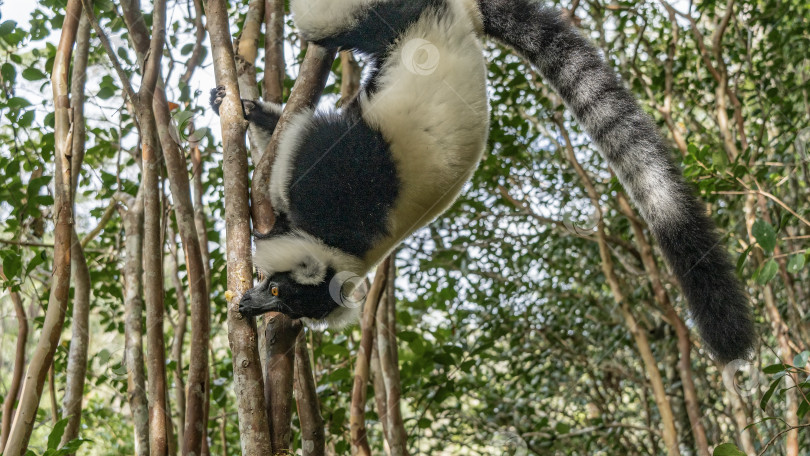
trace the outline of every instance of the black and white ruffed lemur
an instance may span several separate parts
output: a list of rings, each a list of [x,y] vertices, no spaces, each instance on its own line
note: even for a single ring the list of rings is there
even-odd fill
[[[649,115],[645,114],[594,45],[563,19],[560,13],[530,0],[291,0],[295,24],[306,39],[326,47],[354,50],[367,57],[372,69],[357,98],[340,111],[299,113],[283,132],[270,182],[271,198],[279,221],[270,233],[256,234],[255,264],[268,278],[244,295],[239,310],[248,317],[274,310],[324,326],[338,327],[356,320],[357,309],[342,303],[347,288],[337,279],[348,274],[362,277],[415,230],[428,224],[448,209],[475,170],[485,150],[489,124],[485,63],[479,36],[489,36],[514,49],[527,58],[558,93],[598,147],[648,223],[686,295],[693,318],[709,350],[722,363],[749,355],[755,336],[749,304],[713,224],[670,156],[671,152]],[[257,146],[265,148],[283,107],[261,101],[242,100]],[[217,112],[225,89],[212,90],[211,104]]]

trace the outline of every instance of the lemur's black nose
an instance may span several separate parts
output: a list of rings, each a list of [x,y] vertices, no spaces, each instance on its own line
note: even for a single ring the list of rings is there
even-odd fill
[[[252,299],[249,293],[245,293],[242,297],[239,304],[239,312],[246,316],[251,316],[251,303]]]

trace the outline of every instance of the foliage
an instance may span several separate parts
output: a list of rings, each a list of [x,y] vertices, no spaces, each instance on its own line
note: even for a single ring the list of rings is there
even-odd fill
[[[631,223],[617,201],[623,191],[588,138],[534,71],[511,53],[488,42],[491,112],[490,150],[460,201],[446,215],[407,241],[397,256],[398,332],[404,418],[412,453],[421,454],[592,454],[660,454],[665,452],[659,431],[661,415],[651,391],[649,375],[603,274],[593,228],[603,224],[630,309],[647,337],[675,413],[682,454],[698,454],[678,369],[681,354],[672,323],[649,280]],[[754,305],[762,342],[751,368],[742,373],[716,366],[692,337],[691,368],[708,441],[716,456],[742,454],[741,434],[750,433],[755,450],[781,455],[786,434],[768,447],[769,438],[808,421],[808,327],[810,135],[810,6],[805,0],[699,1],[690,12],[681,1],[671,15],[665,3],[620,1],[612,3],[586,2],[574,10],[581,27],[599,46],[659,125],[716,222]],[[22,293],[36,339],[47,300],[52,254],[53,111],[48,78],[63,17],[64,1],[39,0],[26,20],[0,19],[0,254],[5,277],[1,288]],[[35,455],[84,454],[133,454],[133,444],[123,354],[123,222],[114,216],[86,248],[92,283],[90,356],[80,439],[59,448],[61,419],[51,430],[52,407],[42,400],[30,453]],[[192,48],[195,21],[185,6],[178,4],[171,15],[164,73],[170,75],[169,99],[182,106],[174,115],[182,133],[193,119],[197,136],[177,138],[186,147],[191,139],[200,141],[212,282],[211,453],[237,454],[239,432],[234,403],[232,360],[226,337],[224,298],[226,288],[223,178],[218,130],[206,105],[212,79],[205,65],[186,86],[177,82]],[[78,235],[92,231],[116,192],[135,195],[139,186],[137,126],[103,49],[94,37],[90,53],[87,154],[76,195]],[[348,454],[350,397],[359,332],[356,328],[337,333],[311,333],[314,369],[330,453]],[[6,399],[17,331],[9,298],[0,296],[0,398]],[[137,61],[114,1],[96,0],[96,15],[113,37],[117,55],[132,74]],[[565,157],[561,126],[571,135],[576,156],[597,187],[601,208],[593,208],[581,180]],[[54,363],[56,393],[60,401],[64,391],[71,310]],[[676,282],[656,253],[665,289],[682,320],[692,327]],[[166,276],[167,343],[173,339],[180,293]],[[289,91],[302,56],[294,27],[288,22],[288,87]],[[382,431],[370,389],[366,415],[372,447],[382,451]],[[337,63],[322,103],[336,103],[340,76]],[[247,1],[233,2],[232,24],[241,24]],[[713,41],[730,6],[730,21],[717,42]],[[810,446],[809,434],[796,430],[801,448]],[[167,206],[166,226],[176,224]],[[793,352],[785,355],[784,337]]]

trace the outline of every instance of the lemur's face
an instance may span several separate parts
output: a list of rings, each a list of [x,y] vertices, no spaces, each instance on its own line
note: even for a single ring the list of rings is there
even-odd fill
[[[339,307],[330,294],[329,286],[336,273],[330,269],[319,283],[311,284],[303,284],[295,279],[299,277],[295,273],[287,272],[275,273],[254,288],[245,293],[239,305],[239,312],[249,317],[257,316],[270,311],[280,312],[294,319],[305,317],[318,320],[324,318]]]

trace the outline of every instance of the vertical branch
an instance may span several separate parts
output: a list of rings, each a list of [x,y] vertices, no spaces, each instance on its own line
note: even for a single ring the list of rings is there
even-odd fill
[[[227,8],[224,0],[208,0],[206,7],[217,83],[225,86],[228,95],[220,107],[224,157],[225,203],[228,285],[228,334],[233,356],[234,382],[237,393],[237,406],[242,454],[271,454],[270,434],[264,404],[264,388],[257,344],[257,332],[254,319],[245,319],[238,311],[238,303],[242,296],[252,285],[252,275],[247,153],[244,140],[246,125],[242,113],[233,49],[230,40]]]
[[[281,104],[283,100],[283,95],[285,72],[284,47],[284,0],[266,0],[265,11],[266,34],[265,41],[265,62],[263,88],[264,88],[264,101]]]
[[[164,327],[164,311],[162,218],[160,179],[161,166],[156,124],[152,101],[160,71],[160,63],[165,42],[165,0],[156,0],[154,6],[152,35],[149,54],[144,60],[143,78],[137,101],[138,119],[141,130],[143,171],[142,184],[144,191],[144,240],[143,245],[144,291],[146,313],[147,363],[148,383],[150,456],[163,456],[167,454],[168,448]]]
[[[293,320],[282,314],[273,314],[267,321],[265,337],[267,354],[265,370],[265,402],[270,425],[270,436],[272,444],[273,454],[287,454],[291,447],[291,426],[292,404],[295,357],[295,344],[302,325],[298,320]]]
[[[360,88],[361,76],[361,69],[357,61],[354,57],[352,51],[340,51],[341,69],[341,98],[339,102],[339,106],[344,106],[356,96]]]
[[[376,336],[382,378],[386,394],[386,415],[380,417],[387,423],[388,430],[387,438],[392,456],[408,456],[407,437],[401,413],[401,385],[398,360],[398,350],[396,336],[396,300],[394,292],[395,267],[392,255],[387,275],[385,295],[381,300],[377,311],[376,320],[377,331]]]
[[[19,293],[15,291],[9,290],[10,297],[13,303],[18,324],[18,330],[14,363],[13,368],[13,372],[3,407],[2,417],[2,425],[0,433],[0,453],[4,448],[10,432],[14,410],[14,406],[19,394],[25,365],[25,357],[26,345],[28,337],[28,321],[22,301]],[[0,279],[7,280],[2,271],[2,265],[0,265]]]
[[[256,73],[255,62],[257,57],[262,21],[264,14],[265,0],[250,0],[248,8],[240,37],[235,42],[237,74],[241,97],[245,99],[254,100],[259,98],[259,91],[256,81]],[[260,156],[264,151],[259,150],[255,138],[257,133],[254,126],[250,124],[250,152],[253,163],[258,163]]]
[[[72,231],[71,250],[72,271],[74,286],[74,292],[72,322],[72,333],[68,358],[65,394],[63,400],[63,416],[68,417],[68,422],[61,439],[61,446],[79,437],[83,396],[87,367],[89,336],[90,291],[91,285],[88,267],[82,245],[74,227]],[[84,112],[86,72],[89,52],[90,23],[86,14],[82,14],[79,25],[72,73],[71,90],[71,103],[73,112],[72,175],[72,195],[77,191],[80,172],[85,152],[86,130]]]
[[[384,438],[387,442],[390,431],[388,430],[387,412],[387,397],[382,372],[382,368],[380,362],[379,352],[377,343],[373,343],[372,347],[371,360],[370,364],[375,398],[375,404],[378,416],[382,425]],[[377,311],[380,312],[379,305]]]
[[[176,365],[173,373],[175,385],[174,395],[178,414],[177,437],[178,442],[184,442],[184,426],[186,414],[186,398],[185,383],[183,379],[183,355],[184,342],[187,326],[187,303],[183,285],[179,275],[179,258],[175,232],[170,230],[168,242],[170,251],[167,260],[171,280],[174,287],[177,304],[178,315],[175,327],[171,350],[171,359]]]
[[[375,328],[375,319],[379,302],[385,287],[391,257],[389,256],[378,268],[363,309],[361,324],[361,339],[357,355],[354,380],[351,398],[350,419],[350,426],[352,449],[352,455],[370,456],[372,454],[368,441],[365,423],[365,409],[367,388],[370,370]]]
[[[306,331],[299,331],[295,348],[295,396],[301,431],[301,446],[303,456],[325,456],[325,439],[324,422],[321,412],[307,346]]]
[[[40,337],[29,364],[18,407],[4,451],[5,456],[22,456],[26,451],[34,423],[48,369],[52,364],[55,351],[59,342],[64,322],[70,284],[71,251],[70,246],[73,227],[73,209],[71,189],[72,179],[71,151],[72,145],[72,122],[69,96],[68,73],[82,8],[80,0],[68,0],[61,36],[54,60],[51,78],[54,102],[54,133],[55,155],[54,212],[55,216],[53,272],[50,297]]]
[[[143,274],[142,261],[144,234],[144,213],[143,186],[134,199],[126,194],[119,197],[127,206],[127,210],[122,213],[125,235],[125,248],[126,254],[123,272],[125,283],[124,295],[125,305],[125,355],[128,378],[127,393],[134,424],[134,443],[136,456],[147,456],[149,452],[148,404],[146,396],[143,345],[143,325],[142,320],[144,304],[141,295]]]
[[[310,44],[290,96],[267,149],[256,166],[253,179],[252,190],[252,202],[254,227],[257,233],[266,233],[270,231],[275,221],[269,193],[269,182],[276,151],[281,135],[288,125],[293,116],[306,109],[315,107],[323,91],[335,57],[335,52],[314,44]]]

